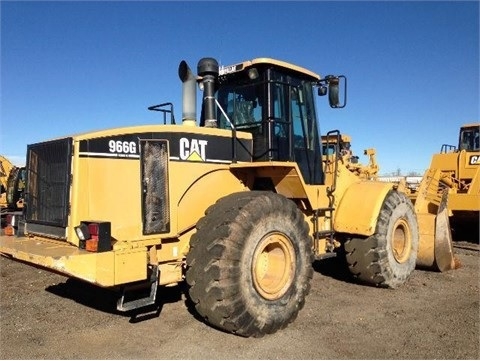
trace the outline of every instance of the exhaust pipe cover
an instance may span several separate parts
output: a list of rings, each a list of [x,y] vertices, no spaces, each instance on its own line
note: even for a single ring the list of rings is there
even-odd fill
[[[186,61],[182,60],[179,65],[178,71],[179,77],[183,84],[182,87],[182,121],[184,125],[196,125],[196,80],[195,76],[189,67]]]

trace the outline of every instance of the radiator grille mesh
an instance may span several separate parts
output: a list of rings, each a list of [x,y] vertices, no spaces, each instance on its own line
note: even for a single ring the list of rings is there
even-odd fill
[[[143,201],[143,234],[149,234],[162,233],[169,232],[170,226],[169,201],[168,198],[168,145],[166,140],[145,140],[141,142],[141,155],[142,177],[143,193],[142,197]]]

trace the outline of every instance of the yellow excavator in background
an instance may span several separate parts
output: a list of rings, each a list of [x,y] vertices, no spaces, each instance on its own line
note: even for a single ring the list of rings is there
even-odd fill
[[[117,310],[128,311],[156,304],[157,286],[169,286],[185,281],[188,287],[188,295],[200,317],[215,327],[238,335],[258,337],[282,329],[295,319],[304,305],[313,275],[312,262],[336,256],[342,250],[353,278],[359,282],[375,286],[395,288],[405,283],[416,266],[443,271],[455,268],[445,197],[430,193],[429,188],[417,198],[417,212],[408,198],[395,184],[369,180],[348,169],[338,148],[324,161],[316,111],[316,95],[327,95],[331,108],[344,108],[346,98],[346,76],[321,76],[300,66],[270,58],[259,58],[221,67],[214,58],[203,58],[198,63],[195,76],[185,61],[180,62],[178,73],[183,85],[183,105],[182,124],[175,124],[172,103],[162,103],[148,109],[171,113],[171,124],[145,125],[94,131],[28,145],[24,235],[20,237],[0,237],[0,254],[119,292]],[[203,91],[202,110],[198,119],[196,110],[197,86]],[[340,131],[331,131],[327,135],[340,139]]]

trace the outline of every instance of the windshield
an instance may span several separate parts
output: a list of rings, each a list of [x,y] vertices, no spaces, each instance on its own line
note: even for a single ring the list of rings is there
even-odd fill
[[[460,140],[459,149],[461,150],[472,151],[476,151],[480,150],[479,139],[480,128],[478,127],[474,127],[470,128],[463,128],[460,134]]]
[[[261,85],[257,84],[245,84],[247,85],[223,86],[218,92],[217,97],[220,104],[229,119],[229,121],[219,109],[218,115],[219,123],[219,127],[223,129],[231,129],[230,122],[239,130],[261,124],[263,111],[263,89]]]

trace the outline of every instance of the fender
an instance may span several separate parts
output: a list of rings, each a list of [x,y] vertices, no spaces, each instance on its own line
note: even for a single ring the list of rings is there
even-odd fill
[[[195,173],[195,165],[180,166],[183,172],[189,172],[196,175],[191,182],[181,194],[177,195],[178,201],[177,205],[172,211],[172,217],[176,225],[177,232],[181,233],[187,229],[190,229],[203,216],[206,209],[222,197],[234,192],[239,192],[247,190],[241,181],[229,170],[228,165],[221,168],[217,165],[208,167],[210,168],[198,174]],[[175,174],[181,174],[179,170]]]
[[[393,187],[394,183],[368,181],[355,183],[348,188],[339,202],[334,218],[334,230],[338,232],[369,236],[373,235],[375,231],[378,215],[384,200],[387,194]]]

